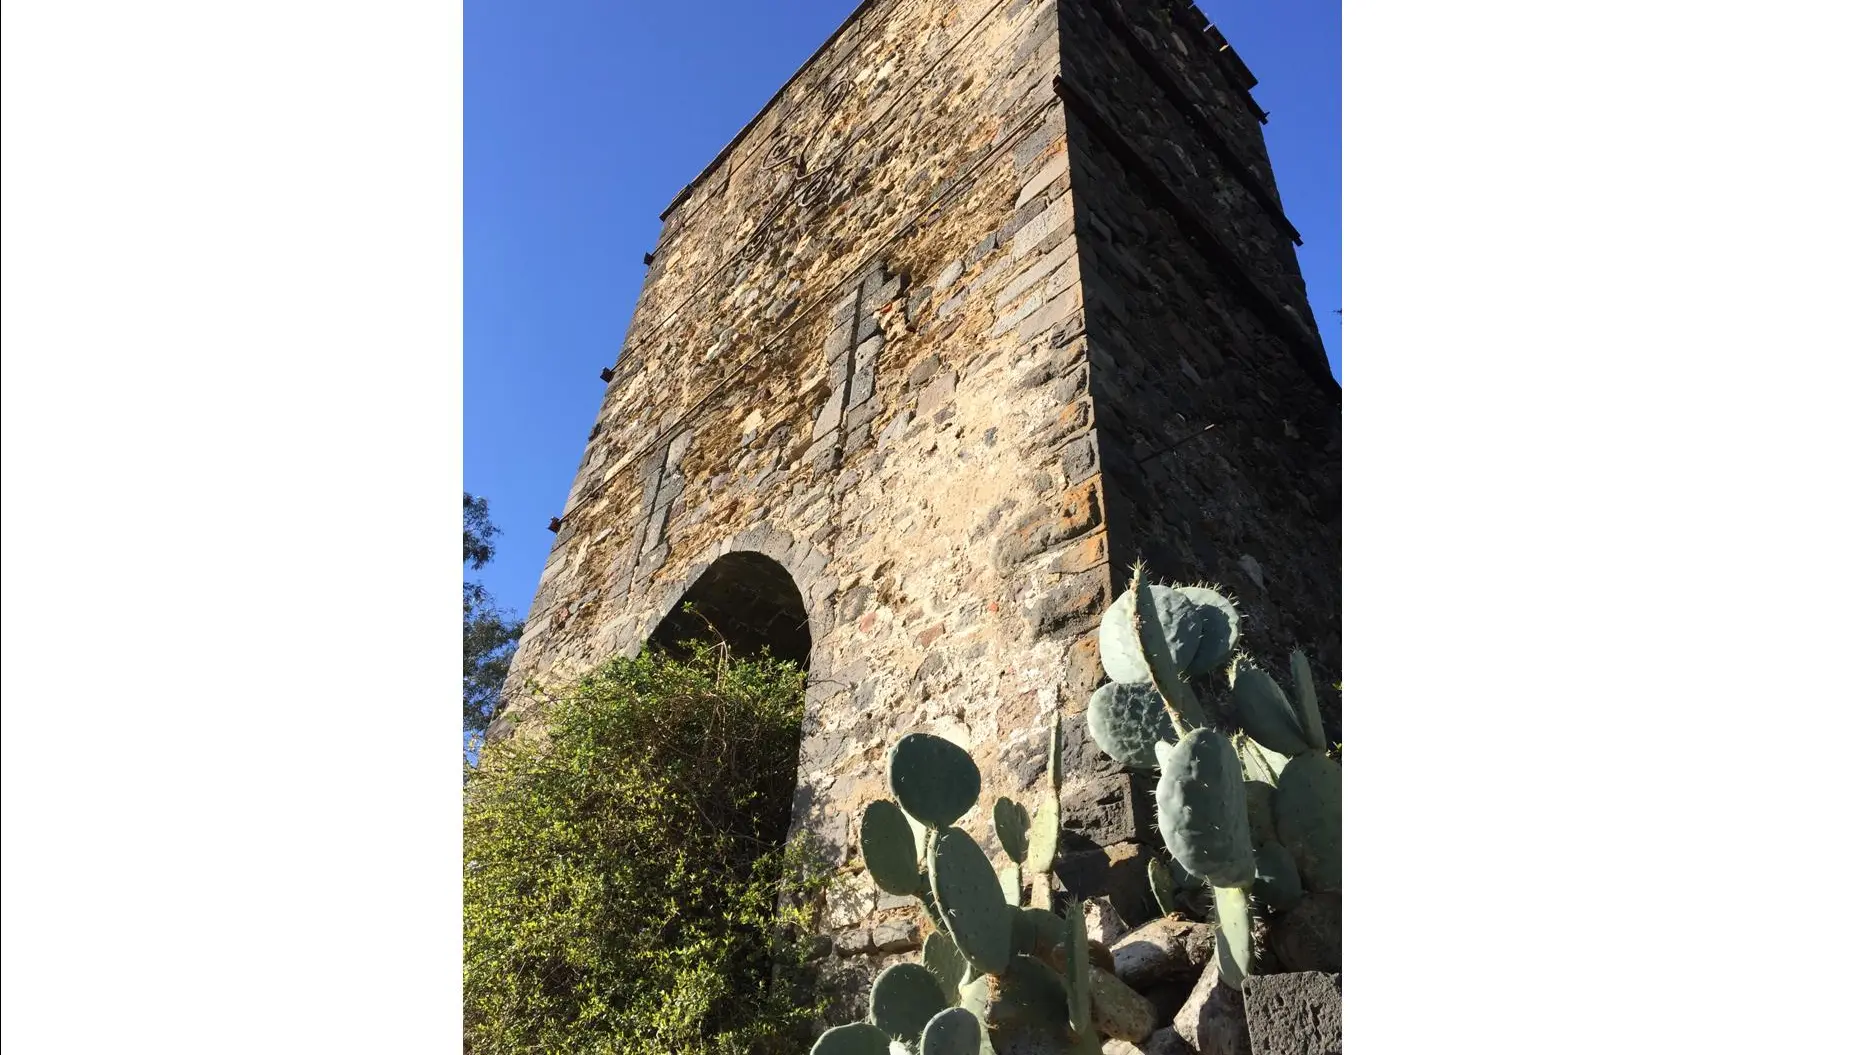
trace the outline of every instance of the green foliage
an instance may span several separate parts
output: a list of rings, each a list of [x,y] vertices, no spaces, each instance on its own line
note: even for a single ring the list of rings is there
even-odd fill
[[[784,845],[798,749],[804,680],[793,666],[766,660],[742,663],[697,645],[683,658],[656,652],[609,664],[545,709],[545,738],[517,736],[487,746],[465,786],[464,994],[465,1042],[476,1055],[555,1053],[759,1055],[800,1051],[822,1002],[806,962],[811,906],[826,878],[804,845]]]
[[[472,496],[465,492],[463,496],[463,561],[475,570],[481,570],[494,556],[493,539],[500,534],[500,529],[491,522],[487,498]]]
[[[499,706],[501,690],[523,625],[497,608],[480,583],[464,582],[463,587],[463,717],[465,732],[478,733],[486,729]]]
[[[499,694],[523,625],[498,607],[480,582],[463,582],[463,717],[465,732],[479,733],[486,729],[500,703]],[[472,571],[482,569],[494,556],[493,540],[501,531],[490,520],[487,500],[463,493],[463,561]]]

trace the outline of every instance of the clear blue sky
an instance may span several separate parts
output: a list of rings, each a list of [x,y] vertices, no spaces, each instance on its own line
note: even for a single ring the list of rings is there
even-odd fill
[[[859,0],[693,0],[683,5],[582,0],[535,4],[471,0],[465,6],[464,118],[465,490],[489,498],[492,517],[503,529],[494,562],[476,574],[503,606],[525,615],[551,542],[545,523],[560,512],[604,389],[597,372],[615,359],[644,275],[641,255],[656,243],[659,213],[853,10]],[[1285,208],[1306,242],[1298,253],[1336,376],[1340,368],[1340,141],[1340,8],[1334,0],[1210,0],[1202,5],[1259,78],[1256,99],[1272,116],[1265,130]]]

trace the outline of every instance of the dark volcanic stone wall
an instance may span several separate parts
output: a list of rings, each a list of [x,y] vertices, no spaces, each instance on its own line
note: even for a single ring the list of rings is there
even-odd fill
[[[1242,603],[1247,649],[1286,678],[1288,650],[1301,646],[1313,659],[1332,739],[1339,739],[1340,630],[1339,625],[1339,387],[1330,376],[1273,182],[1254,101],[1194,9],[1178,4],[1088,0],[1062,6],[1062,65],[1097,432],[1116,572],[1142,558],[1157,576],[1222,582]]]

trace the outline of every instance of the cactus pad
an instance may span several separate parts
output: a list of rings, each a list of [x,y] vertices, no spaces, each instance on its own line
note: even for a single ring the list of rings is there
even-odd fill
[[[1047,960],[1058,959],[1056,952],[1066,946],[1069,926],[1062,917],[1044,909],[1030,907],[1020,910],[1029,940],[1025,947],[1017,950]]]
[[[1066,992],[1070,1027],[1077,1040],[1085,1041],[1096,1037],[1093,1019],[1093,1001],[1085,921],[1082,905],[1078,898],[1072,896],[1067,903],[1067,933],[1064,980]]]
[[[884,1031],[869,1023],[854,1023],[830,1029],[821,1035],[810,1051],[810,1055],[890,1055],[890,1036]]]
[[[874,800],[866,808],[862,816],[860,840],[863,861],[877,886],[886,893],[899,896],[916,896],[926,885],[918,867],[915,837],[901,810],[893,803],[883,800]]]
[[[958,950],[951,937],[940,929],[927,935],[922,948],[921,963],[938,981],[944,992],[946,1005],[954,1005],[958,1002],[960,989],[971,977],[969,964]]]
[[[1273,810],[1273,800],[1279,771],[1270,764],[1272,756],[1247,736],[1239,734],[1233,738],[1233,745],[1242,763],[1247,810],[1254,841],[1258,846],[1277,839]]]
[[[984,1038],[982,1026],[974,1013],[962,1007],[951,1007],[936,1014],[925,1025],[918,1044],[919,1055],[977,1055],[982,1049]]]
[[[1300,717],[1281,687],[1269,674],[1256,666],[1248,657],[1240,656],[1233,663],[1230,673],[1231,698],[1237,719],[1247,734],[1259,744],[1284,755],[1296,755],[1310,748]]]
[[[1198,608],[1202,626],[1202,639],[1196,654],[1187,669],[1192,673],[1204,673],[1220,668],[1230,657],[1240,636],[1240,616],[1233,603],[1216,589],[1202,586],[1181,586],[1174,589]]]
[[[1148,770],[1158,768],[1153,744],[1176,742],[1177,736],[1164,699],[1152,684],[1110,682],[1097,688],[1088,701],[1087,719],[1089,732],[1104,753],[1113,759],[1135,769]]]
[[[1022,903],[1022,892],[1021,871],[1018,865],[1008,865],[998,871],[998,878],[1006,903],[1014,907],[1019,907]]]
[[[1280,777],[1272,805],[1279,838],[1291,853],[1305,886],[1311,891],[1335,891],[1340,889],[1341,839],[1341,804],[1340,767],[1324,755],[1311,753],[1289,760]]]
[[[1113,682],[1140,683],[1151,681],[1152,674],[1141,647],[1140,632],[1135,624],[1138,608],[1134,591],[1128,590],[1112,603],[1103,615],[1099,632],[1099,649],[1103,667]],[[1171,587],[1154,585],[1149,587],[1158,623],[1178,668],[1183,671],[1197,655],[1204,633],[1203,618],[1195,604]]]
[[[1296,692],[1296,707],[1303,732],[1310,746],[1319,751],[1326,751],[1327,745],[1323,723],[1320,713],[1311,669],[1304,653],[1299,648],[1291,653],[1292,676]]]
[[[999,842],[1010,859],[1015,862],[1021,863],[1027,854],[1031,824],[1029,813],[1025,807],[1005,796],[999,796],[993,807],[993,823]]]
[[[887,968],[875,978],[870,995],[871,1021],[891,1036],[904,1041],[915,1042],[921,1034],[926,1023],[948,1005],[942,984],[932,972],[917,963],[900,963]]]
[[[1259,844],[1256,850],[1257,878],[1251,889],[1258,904],[1272,911],[1284,911],[1294,906],[1303,895],[1299,874],[1293,857],[1280,842],[1268,841]]]
[[[1028,872],[1040,875],[1051,871],[1057,853],[1060,830],[1060,815],[1061,759],[1062,741],[1060,719],[1058,713],[1051,726],[1046,773],[1047,786],[1028,833],[1027,853],[1022,865]],[[1047,891],[1047,881],[1045,875],[1038,880],[1038,890]]]
[[[888,755],[888,774],[892,795],[910,816],[929,828],[943,828],[952,824],[974,806],[982,785],[978,768],[964,749],[941,737],[920,733],[913,733],[899,739]]]
[[[999,975],[1009,962],[1012,927],[1010,913],[1015,910],[1006,903],[997,874],[984,853],[965,831],[949,826],[938,833],[933,845],[929,872],[940,919],[960,951],[976,970]]]
[[[991,990],[992,998],[988,1019],[993,1028],[1009,1025],[1024,1025],[1052,1030],[1068,1026],[1067,993],[1061,976],[1036,957],[1016,955],[1011,957],[1004,972],[999,973]]]
[[[1215,887],[1214,892],[1217,923],[1215,930],[1217,960],[1222,980],[1233,989],[1241,989],[1245,978],[1254,973],[1255,956],[1251,899],[1247,890],[1239,887]]]
[[[1170,870],[1162,860],[1156,857],[1150,860],[1148,867],[1148,877],[1152,894],[1162,914],[1169,915],[1177,911],[1177,902],[1178,888]]]
[[[1255,878],[1254,847],[1241,764],[1226,736],[1212,729],[1198,729],[1186,734],[1170,753],[1157,787],[1159,824],[1168,850],[1182,866],[1216,886],[1248,886]]]

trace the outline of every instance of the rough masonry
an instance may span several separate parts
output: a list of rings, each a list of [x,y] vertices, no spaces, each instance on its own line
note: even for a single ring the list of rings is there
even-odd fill
[[[970,749],[986,775],[983,799],[1034,796],[1050,722],[1061,714],[1066,732],[1062,885],[1085,896],[1105,894],[1124,917],[1145,914],[1144,864],[1153,837],[1145,788],[1092,747],[1080,716],[1101,676],[1092,631],[1136,558],[1162,578],[1220,583],[1240,600],[1249,652],[1281,671],[1293,646],[1314,659],[1332,740],[1339,735],[1339,398],[1308,303],[1264,146],[1251,74],[1197,8],[1174,0],[868,0],[670,207],[513,662],[502,732],[530,721],[530,685],[550,686],[679,631],[686,598],[742,645],[767,644],[808,661],[810,685],[793,818],[842,872],[826,914],[834,966],[866,977],[915,948],[918,905],[877,894],[856,857],[857,809],[884,792],[884,750],[911,730],[935,731]],[[986,817],[961,822],[990,846]]]

